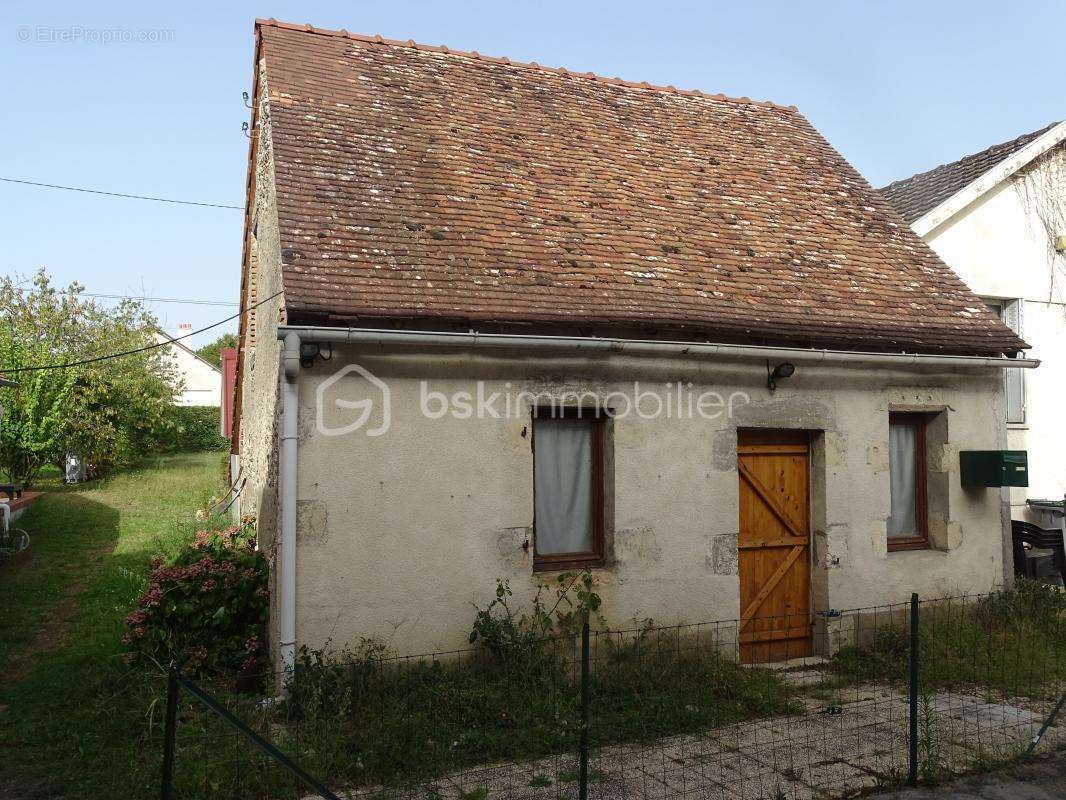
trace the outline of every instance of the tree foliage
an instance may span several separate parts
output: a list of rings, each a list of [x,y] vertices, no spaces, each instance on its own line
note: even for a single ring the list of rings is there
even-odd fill
[[[172,402],[181,382],[160,348],[68,368],[60,365],[151,345],[156,322],[139,301],[126,300],[113,307],[104,307],[82,296],[84,287],[74,283],[62,290],[54,287],[43,269],[30,280],[0,279],[0,373],[16,381],[17,386],[0,389],[0,404],[5,409],[0,427],[0,468],[14,481],[31,484],[44,464],[61,462],[66,451],[81,455],[92,475],[130,464],[152,448],[161,435],[172,426]],[[38,371],[13,372],[26,367],[50,367]]]
[[[221,367],[221,350],[227,348],[235,348],[237,345],[237,338],[234,333],[228,332],[222,334],[217,340],[201,347],[197,350],[197,354],[206,361],[216,366]]]
[[[161,449],[173,452],[186,452],[221,451],[229,448],[229,441],[220,434],[220,408],[216,406],[176,406],[173,410],[174,424],[161,443]]]

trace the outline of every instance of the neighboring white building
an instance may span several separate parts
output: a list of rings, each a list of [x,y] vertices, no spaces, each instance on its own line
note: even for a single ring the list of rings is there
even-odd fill
[[[922,239],[1014,330],[1033,347],[1028,355],[1043,361],[1039,370],[1008,370],[1006,377],[1008,442],[1011,449],[1028,451],[1030,487],[1011,490],[1012,516],[1017,519],[1029,519],[1025,499],[1062,499],[1066,489],[1066,431],[1061,412],[1066,380],[1066,240],[1066,133],[1065,121],[886,186],[881,191]]]
[[[182,381],[182,389],[175,402],[182,406],[221,406],[222,371],[203,359],[195,352],[182,343],[161,332],[157,331],[154,336],[158,343],[168,343],[167,352]]]

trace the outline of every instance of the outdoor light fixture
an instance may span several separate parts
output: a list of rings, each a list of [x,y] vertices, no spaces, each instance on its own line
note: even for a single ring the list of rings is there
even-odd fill
[[[784,362],[780,363],[771,369],[769,360],[767,363],[767,385],[770,393],[775,392],[778,380],[791,377],[795,372],[795,366],[789,362]]]
[[[299,359],[301,367],[308,368],[312,366],[316,357],[320,355],[320,345],[316,342],[300,343]]]
[[[326,352],[324,353],[320,344],[316,342],[302,342],[300,346],[299,356],[300,366],[304,368],[309,368],[313,365],[316,358],[326,361],[331,360],[333,355],[332,343],[328,343]]]

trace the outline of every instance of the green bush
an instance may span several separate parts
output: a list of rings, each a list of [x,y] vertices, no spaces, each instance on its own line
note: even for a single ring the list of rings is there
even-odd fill
[[[262,554],[256,551],[254,527],[250,523],[216,531],[204,530],[197,532],[195,541],[181,550],[169,565],[159,558],[150,562],[147,591],[139,598],[138,608],[127,616],[124,642],[131,647],[129,662],[149,660],[161,665],[174,659],[190,674],[219,670],[238,670],[245,675],[259,674],[263,666],[265,625],[268,617],[268,566]]]
[[[160,443],[163,450],[171,452],[183,452],[223,450],[229,447],[229,443],[220,433],[220,411],[219,407],[203,406],[176,406],[172,408],[170,424],[166,429],[159,432]]]

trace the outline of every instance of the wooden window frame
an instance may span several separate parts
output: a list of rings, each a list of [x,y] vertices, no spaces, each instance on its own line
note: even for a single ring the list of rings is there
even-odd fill
[[[593,549],[585,553],[539,554],[537,550],[537,535],[535,512],[533,526],[533,572],[552,572],[599,567],[605,564],[605,487],[604,464],[607,415],[592,409],[573,407],[548,406],[534,408],[531,423],[534,479],[534,509],[536,505],[536,423],[538,418],[560,421],[592,422],[591,461],[591,480]]]
[[[887,537],[888,552],[930,549],[927,476],[928,472],[926,430],[928,423],[928,415],[923,413],[903,412],[889,412],[889,425],[905,425],[915,428],[915,465],[916,469],[915,492],[915,517],[917,528],[917,535],[908,537]],[[891,450],[889,450],[889,457],[891,465]]]

